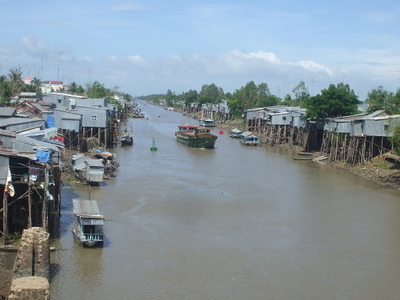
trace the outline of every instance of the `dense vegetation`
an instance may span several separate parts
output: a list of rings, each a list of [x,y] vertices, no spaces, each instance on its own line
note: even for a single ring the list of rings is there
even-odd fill
[[[255,84],[252,80],[244,86],[232,93],[224,93],[222,88],[218,87],[214,84],[207,85],[203,85],[200,92],[193,90],[177,95],[170,90],[165,94],[157,94],[142,96],[141,98],[149,101],[158,102],[161,100],[165,100],[168,106],[173,106],[180,102],[186,104],[195,103],[199,106],[204,103],[214,104],[219,103],[223,100],[227,100],[231,115],[235,118],[241,117],[245,109],[278,105],[300,106],[307,109],[307,113],[306,118],[313,119],[317,119],[335,117],[359,113],[358,108],[362,102],[348,84],[340,83],[336,85],[330,84],[328,88],[321,91],[321,93],[311,97],[303,80],[292,89],[293,97],[289,93],[282,99],[270,93],[267,83]],[[400,113],[400,88],[396,93],[392,93],[385,90],[380,86],[368,93],[368,97],[365,101],[368,106],[368,112],[372,112],[378,110],[384,110],[390,114],[396,114]]]

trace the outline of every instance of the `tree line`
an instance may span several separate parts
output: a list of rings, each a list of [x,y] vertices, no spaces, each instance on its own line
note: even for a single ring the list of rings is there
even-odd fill
[[[315,96],[311,96],[304,81],[300,81],[292,90],[293,96],[288,94],[282,99],[271,93],[267,83],[255,84],[255,81],[250,81],[244,86],[232,93],[224,93],[223,89],[213,84],[204,84],[199,92],[193,90],[177,95],[169,89],[166,94],[154,94],[140,97],[143,99],[155,102],[165,99],[168,106],[172,106],[179,101],[183,102],[187,107],[192,103],[197,103],[199,107],[203,104],[216,104],[221,102],[221,100],[227,100],[232,118],[240,118],[246,109],[278,105],[299,106],[306,109],[307,112],[305,117],[311,119],[316,119],[336,117],[359,113],[359,105],[363,103],[351,88],[349,84],[342,83],[332,84]],[[368,113],[378,110],[384,110],[389,114],[400,114],[400,87],[395,94],[386,90],[381,86],[378,86],[369,92],[365,101]]]
[[[349,85],[344,83],[332,84],[315,96],[310,96],[308,89],[304,81],[300,81],[292,90],[292,94],[287,94],[283,99],[271,93],[268,84],[263,82],[259,84],[252,81],[231,93],[224,93],[223,88],[219,87],[213,83],[209,84],[204,84],[199,92],[192,89],[179,95],[169,89],[166,94],[154,94],[140,97],[143,99],[156,102],[165,99],[169,107],[180,101],[188,106],[195,102],[199,107],[203,104],[218,104],[223,100],[227,100],[232,118],[241,118],[245,109],[278,105],[299,106],[307,109],[306,118],[313,119],[335,117],[359,113],[358,106],[362,103]],[[21,92],[34,92],[41,94],[42,81],[34,77],[28,85],[23,81],[21,69],[11,69],[7,75],[0,76],[0,106],[9,105],[12,98],[16,96]],[[385,90],[381,85],[370,91],[365,102],[368,106],[367,112],[372,112],[378,110],[384,110],[389,114],[400,114],[400,87],[395,93]],[[133,96],[118,91],[119,87],[108,88],[98,81],[94,81],[83,86],[73,82],[65,89],[60,91],[85,96],[91,98],[106,98],[112,102],[115,94],[121,96],[124,100],[133,101]]]

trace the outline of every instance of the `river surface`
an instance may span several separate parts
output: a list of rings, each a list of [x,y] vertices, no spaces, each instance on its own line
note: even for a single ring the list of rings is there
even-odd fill
[[[292,160],[288,154],[278,148],[248,147],[241,145],[238,140],[230,138],[228,132],[218,136],[215,149],[207,150],[189,148],[176,142],[174,134],[178,125],[197,125],[197,121],[181,114],[144,103],[139,103],[146,118],[129,120],[134,129],[134,146],[114,149],[120,164],[117,177],[89,190],[86,185],[65,186],[62,195],[61,237],[51,243],[57,250],[50,255],[55,273],[51,281],[51,300],[81,299],[200,300],[332,299],[400,299],[400,192],[364,180],[352,174],[321,163]],[[83,248],[74,241],[72,234],[72,198],[86,198],[97,199],[101,213],[106,217],[105,229],[106,241],[103,248]],[[154,137],[158,151],[149,151]],[[218,135],[219,127],[213,132]]]

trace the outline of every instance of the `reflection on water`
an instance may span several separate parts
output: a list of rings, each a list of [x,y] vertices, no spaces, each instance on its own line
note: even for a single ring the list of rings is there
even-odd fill
[[[400,293],[398,282],[400,278],[399,193],[362,180],[355,176],[325,165],[308,161],[295,161],[279,148],[246,147],[226,134],[219,136],[214,150],[192,149],[176,142],[174,134],[179,124],[197,125],[197,120],[142,103],[142,110],[147,118],[130,120],[134,129],[134,146],[115,149],[120,165],[117,177],[107,181],[105,185],[91,188],[91,198],[98,200],[100,210],[106,218],[105,231],[107,241],[103,248],[82,248],[74,242],[72,235],[72,207],[70,199],[79,195],[85,199],[89,193],[84,185],[63,191],[61,238],[52,243],[58,250],[52,254],[52,262],[60,266],[51,283],[51,299],[58,299],[104,299],[116,298],[127,299],[334,299],[395,299]],[[157,152],[149,151],[154,137],[158,148]]]

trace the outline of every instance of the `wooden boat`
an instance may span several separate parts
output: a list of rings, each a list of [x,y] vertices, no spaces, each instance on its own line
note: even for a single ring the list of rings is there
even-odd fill
[[[253,132],[247,131],[240,134],[240,140],[242,144],[252,146],[256,146],[260,144],[260,138],[252,133]]]
[[[297,154],[292,156],[292,159],[297,160],[313,160],[314,156],[314,153],[310,152],[302,151],[298,151],[295,153]]]
[[[241,135],[242,131],[236,128],[234,130],[233,128],[230,132],[230,137],[235,138],[240,138],[240,133]]]
[[[75,238],[78,243],[85,246],[92,247],[98,244],[103,244],[104,238],[103,226],[104,224],[104,217],[100,213],[97,204],[97,200],[89,200],[73,199],[74,227],[72,231]]]
[[[213,119],[206,119],[204,118],[199,120],[199,126],[202,127],[215,127],[215,123]]]
[[[297,155],[306,156],[312,156],[315,155],[311,152],[301,151],[297,151]]]
[[[295,160],[313,160],[313,157],[311,156],[292,156],[292,159]]]
[[[175,133],[177,141],[186,145],[190,147],[197,148],[203,148],[210,149],[214,148],[217,136],[211,133],[211,129],[207,128],[201,128],[196,126],[186,125],[184,126],[178,126],[179,130]]]
[[[133,145],[133,138],[130,133],[126,132],[125,132],[121,135],[120,140],[121,146],[129,146]]]

